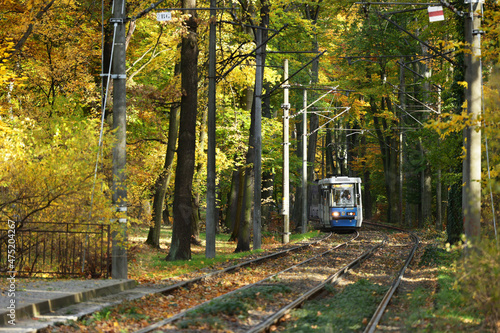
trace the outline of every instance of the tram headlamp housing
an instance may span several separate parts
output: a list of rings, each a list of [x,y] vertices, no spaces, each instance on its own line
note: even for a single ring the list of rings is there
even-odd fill
[[[354,212],[347,212],[347,216],[354,216],[357,214]]]
[[[332,217],[339,217],[340,215],[340,213],[338,211],[334,211],[331,213]]]

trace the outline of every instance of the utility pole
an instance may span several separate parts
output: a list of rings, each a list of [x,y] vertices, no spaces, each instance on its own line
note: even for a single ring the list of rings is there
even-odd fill
[[[262,29],[258,28],[256,30],[256,41],[257,47],[255,59],[256,63],[255,78],[255,101],[254,105],[255,115],[255,132],[254,137],[255,143],[254,148],[255,152],[254,169],[254,200],[253,223],[253,249],[256,250],[261,248],[261,203],[262,181],[262,125],[262,97],[263,75],[262,52],[262,47],[258,47],[262,44]]]
[[[216,213],[215,182],[216,184],[216,131],[216,0],[210,0],[210,13],[211,19],[209,37],[209,75],[208,98],[208,109],[207,130],[208,140],[207,163],[207,201],[206,224],[206,250],[205,252],[206,258],[215,258],[216,254],[216,246],[215,238],[217,218]]]
[[[114,230],[112,236],[112,270],[111,274],[113,279],[127,279],[127,252],[126,248],[127,236],[127,193],[125,167],[126,167],[126,50],[125,46],[126,38],[125,26],[126,12],[126,0],[114,0],[113,11],[113,15],[110,22],[115,25],[115,38],[112,68],[113,88],[113,130],[115,131],[116,141],[113,147],[112,154],[113,169],[112,196],[113,204],[116,208],[118,220],[118,230]]]
[[[307,134],[308,130],[307,125],[307,91],[308,90],[304,89],[303,102],[303,128],[302,141],[303,147],[302,160],[303,158],[302,165],[302,229],[302,233],[307,233],[307,212],[308,214],[307,205],[307,195],[308,191],[307,174]]]
[[[467,239],[473,242],[477,242],[480,240],[481,200],[481,125],[480,121],[482,106],[481,33],[482,0],[465,0],[465,3],[470,4],[470,10],[465,19],[465,30],[466,40],[471,46],[471,54],[466,56],[466,71],[465,75],[468,86],[466,94],[467,100],[469,118],[472,124],[466,130],[466,156],[464,168],[464,181],[465,185],[464,198],[464,229]]]
[[[283,114],[283,196],[282,203],[283,201],[282,213],[284,217],[283,243],[286,244],[289,242],[289,214],[290,216],[289,207],[289,112],[290,108],[289,99],[288,67],[288,59],[284,59],[284,84],[282,85],[284,89],[284,103],[282,104]]]
[[[405,93],[406,87],[405,82],[405,78],[404,57],[402,57],[400,67],[400,93],[399,98],[401,106],[400,112],[399,127],[400,127],[399,132],[399,212],[400,216],[399,216],[401,223],[403,220],[403,183],[404,179],[403,172],[403,144],[404,136],[403,132],[404,116],[403,112],[406,110],[406,97]]]

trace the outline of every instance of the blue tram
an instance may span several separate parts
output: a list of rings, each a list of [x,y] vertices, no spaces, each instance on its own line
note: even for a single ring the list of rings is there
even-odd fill
[[[361,179],[356,177],[352,177],[339,176],[319,180],[319,197],[318,214],[320,222],[320,227],[323,229],[337,230],[356,229],[360,228],[363,220],[361,188]]]

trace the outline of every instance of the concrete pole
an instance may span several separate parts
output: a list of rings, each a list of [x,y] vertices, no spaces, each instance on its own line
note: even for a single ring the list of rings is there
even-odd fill
[[[262,29],[256,28],[256,43],[258,48],[256,51],[255,88],[255,132],[254,136],[255,140],[255,145],[254,149],[255,153],[254,170],[254,200],[253,223],[253,249],[256,250],[261,248],[261,208],[262,174],[262,135],[261,131],[262,113],[262,96],[263,77],[262,50],[260,46],[262,42]]]
[[[206,258],[215,258],[216,254],[216,242],[215,237],[218,220],[216,213],[216,196],[215,192],[216,182],[216,26],[215,22],[216,18],[216,0],[210,0],[210,13],[211,19],[209,37],[209,65],[208,108],[207,130],[208,140],[207,163],[207,197],[206,226],[206,245],[205,254]]]
[[[436,229],[441,232],[442,228],[442,207],[443,203],[442,198],[442,169],[440,164],[438,167],[437,174],[436,197],[436,205],[437,210],[436,215],[437,215],[436,222]],[[439,86],[438,95],[438,103],[437,107],[439,116],[439,121],[441,121],[441,86]],[[442,140],[438,137],[438,145],[442,145]]]
[[[308,192],[307,173],[307,120],[307,91],[308,90],[304,89],[303,104],[303,136],[302,141],[303,147],[302,160],[302,229],[302,233],[307,233],[308,211],[307,207],[308,202],[307,197]]]
[[[403,172],[403,144],[404,136],[403,132],[404,116],[404,110],[406,109],[405,80],[405,76],[404,59],[402,57],[400,67],[400,95],[399,97],[401,106],[399,124],[400,129],[399,130],[399,205],[400,223],[403,224],[403,183],[404,179]]]
[[[111,21],[116,27],[116,32],[113,59],[112,67],[113,89],[113,130],[115,130],[116,141],[113,147],[112,154],[113,173],[112,192],[112,200],[117,212],[119,225],[119,229],[114,231],[112,235],[112,270],[111,274],[113,279],[127,279],[128,275],[126,241],[127,243],[127,198],[126,175],[125,171],[126,165],[126,49],[125,45],[126,39],[125,23],[126,13],[126,0],[114,0],[113,15]]]
[[[468,172],[469,172],[468,179],[467,198],[465,214],[464,229],[466,237],[473,242],[477,242],[480,240],[481,200],[481,124],[479,120],[481,116],[482,106],[482,94],[481,37],[481,33],[480,29],[481,25],[482,3],[476,2],[471,4],[470,16],[466,18],[470,24],[465,25],[472,30],[467,34],[470,38],[471,48],[472,53],[466,69],[468,82],[468,111],[472,124],[469,128],[468,136],[469,140],[468,161],[469,165]]]
[[[283,110],[283,204],[282,213],[284,217],[283,243],[286,244],[289,242],[289,173],[289,112],[290,108],[289,99],[288,66],[288,59],[284,59],[284,82],[283,86],[284,90],[284,102],[282,106]]]

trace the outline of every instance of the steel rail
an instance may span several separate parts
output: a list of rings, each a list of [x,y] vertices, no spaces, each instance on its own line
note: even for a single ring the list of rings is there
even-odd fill
[[[136,331],[134,333],[145,333],[150,332],[168,324],[170,324],[182,318],[189,312],[194,311],[212,301],[224,298],[231,295],[241,291],[263,283],[279,275],[305,263],[325,255],[345,245],[359,237],[359,232],[356,232],[356,235],[347,241],[311,258],[305,260],[286,269],[265,278],[255,283],[246,285],[240,288],[236,289],[232,291],[204,302],[177,314],[171,317],[164,319],[153,324]],[[273,254],[265,257],[271,257],[276,256]],[[241,265],[231,266],[234,267],[241,267]],[[257,258],[260,262],[261,258]],[[288,250],[283,252],[289,252]],[[332,236],[330,234],[328,237]],[[254,262],[253,260],[250,262]]]
[[[414,242],[414,244],[410,253],[405,261],[405,263],[398,273],[396,277],[393,281],[389,290],[385,294],[383,299],[376,310],[370,321],[366,327],[363,333],[373,333],[376,329],[379,322],[383,315],[386,308],[395,292],[399,286],[403,276],[409,264],[413,258],[417,248],[418,248],[420,241],[419,237],[411,231],[406,230],[397,227],[380,224],[369,222],[363,222],[366,224],[384,228],[407,232],[411,235],[410,236]]]

